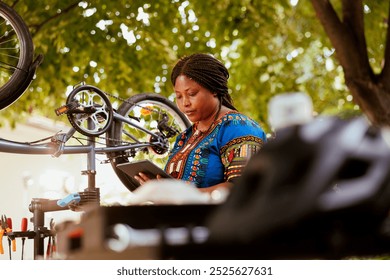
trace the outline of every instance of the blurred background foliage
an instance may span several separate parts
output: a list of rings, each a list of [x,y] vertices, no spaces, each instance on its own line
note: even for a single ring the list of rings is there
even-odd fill
[[[362,114],[344,84],[344,77],[333,50],[319,22],[309,1],[224,0],[192,1],[173,0],[95,1],[55,0],[37,1],[33,0],[15,1],[3,1],[12,6],[22,16],[32,33],[36,54],[42,53],[45,58],[27,92],[14,104],[0,112],[2,123],[8,122],[14,125],[23,118],[36,114],[66,122],[66,117],[57,117],[53,110],[65,103],[66,95],[72,86],[83,81],[123,98],[142,92],[154,92],[173,98],[173,90],[170,80],[170,72],[176,60],[182,56],[196,52],[206,52],[214,55],[225,63],[231,74],[229,84],[236,107],[261,123],[269,133],[267,103],[272,96],[282,93],[300,91],[307,93],[312,97],[316,114],[329,114],[347,117]],[[366,34],[369,45],[370,62],[380,70],[386,26],[384,19],[388,16],[383,1],[366,1]],[[332,1],[336,8],[338,1]]]

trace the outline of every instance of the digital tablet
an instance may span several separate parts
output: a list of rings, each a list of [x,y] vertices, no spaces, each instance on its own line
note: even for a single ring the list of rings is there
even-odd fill
[[[118,168],[126,174],[134,178],[134,176],[141,172],[154,179],[158,175],[159,175],[163,178],[174,178],[168,174],[162,169],[152,162],[148,160],[140,160],[142,161],[137,161],[126,163],[118,164],[116,167]]]

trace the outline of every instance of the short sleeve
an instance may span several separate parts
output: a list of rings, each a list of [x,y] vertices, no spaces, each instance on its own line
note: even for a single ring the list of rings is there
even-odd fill
[[[240,176],[250,157],[258,152],[262,147],[266,141],[266,136],[260,125],[245,115],[239,114],[228,114],[222,124],[219,135],[220,153],[222,163],[224,167],[224,181],[231,181]]]

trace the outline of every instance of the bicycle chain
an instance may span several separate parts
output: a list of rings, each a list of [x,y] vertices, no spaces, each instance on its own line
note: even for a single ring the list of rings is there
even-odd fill
[[[134,144],[131,142],[125,141],[117,139],[113,139],[109,137],[105,137],[99,136],[97,137],[93,137],[95,138],[103,140],[115,142],[125,144]],[[90,142],[90,139],[79,137],[73,137],[73,138],[81,140],[87,141],[89,140]],[[96,143],[104,145],[104,144],[94,140],[93,142]],[[140,142],[140,144],[147,143],[145,142]]]
[[[131,102],[126,99],[123,98],[112,94],[104,91],[102,92],[107,95],[107,96],[118,100],[125,103],[129,104],[133,106],[136,106],[149,111],[152,112],[154,112],[160,115],[161,115],[161,112],[156,110],[141,106],[134,102]],[[118,143],[131,144],[131,142],[127,142],[122,140],[114,139],[112,139],[108,137],[97,137],[97,138],[108,141],[116,142]]]
[[[128,100],[118,96],[103,91],[103,93],[107,95],[109,97],[111,97],[125,103],[129,104],[133,106],[136,106],[149,111],[152,112],[154,112],[160,115],[161,115],[161,112],[156,110],[144,107],[133,102],[128,101]]]

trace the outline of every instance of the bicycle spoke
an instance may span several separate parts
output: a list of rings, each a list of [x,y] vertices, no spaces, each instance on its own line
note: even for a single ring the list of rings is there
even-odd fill
[[[3,62],[0,61],[0,68],[12,71],[12,73],[18,68],[12,65],[8,65],[7,63]],[[7,66],[9,67],[6,67]]]

